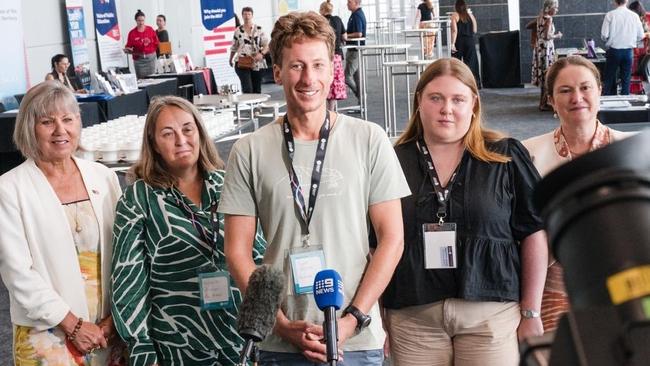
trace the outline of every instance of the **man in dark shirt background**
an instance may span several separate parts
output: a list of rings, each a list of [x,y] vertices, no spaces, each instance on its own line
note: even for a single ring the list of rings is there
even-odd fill
[[[360,6],[361,0],[347,0],[347,7],[352,13],[348,21],[347,28],[347,39],[360,38],[366,38],[366,20],[364,12]],[[354,94],[360,103],[360,94],[359,85],[360,81],[359,68],[359,52],[355,49],[348,49],[346,53],[346,58],[345,75],[346,83]],[[365,45],[365,41],[347,41],[347,45]]]

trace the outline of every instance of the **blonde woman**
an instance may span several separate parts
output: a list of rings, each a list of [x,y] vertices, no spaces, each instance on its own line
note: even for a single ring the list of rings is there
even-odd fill
[[[121,193],[117,175],[101,164],[75,158],[73,154],[78,145],[81,132],[79,107],[71,90],[60,81],[46,81],[31,88],[22,100],[16,122],[13,141],[26,158],[25,162],[0,177],[0,218],[2,225],[0,232],[0,274],[10,296],[10,310],[14,333],[13,342],[14,364],[18,366],[37,365],[81,365],[86,366],[125,365],[127,361],[121,358],[123,347],[117,336],[110,311],[110,270],[112,230],[116,203]]]
[[[404,253],[382,297],[394,365],[431,365],[434,359],[436,365],[519,365],[518,339],[543,333],[539,312],[546,268],[547,252],[540,219],[536,214],[531,203],[532,189],[540,178],[521,143],[484,128],[481,119],[481,105],[477,86],[469,68],[459,60],[451,58],[436,61],[425,70],[417,84],[412,115],[406,130],[398,140],[395,149],[413,195],[401,199],[404,230]],[[446,255],[438,260],[429,260],[425,253],[438,253],[444,248]]]

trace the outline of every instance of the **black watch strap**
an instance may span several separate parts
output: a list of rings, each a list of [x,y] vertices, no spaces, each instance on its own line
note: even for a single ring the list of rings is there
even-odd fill
[[[357,322],[357,326],[356,327],[357,331],[360,331],[367,327],[371,322],[371,317],[365,314],[353,305],[351,303],[343,312],[343,316],[347,315],[348,313],[352,315],[356,318]]]

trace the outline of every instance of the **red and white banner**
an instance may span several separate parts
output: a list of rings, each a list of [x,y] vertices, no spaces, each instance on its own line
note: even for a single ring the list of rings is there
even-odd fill
[[[230,49],[235,28],[235,23],[232,0],[202,0],[201,5],[202,17],[204,28],[203,42],[204,46],[205,62],[206,66],[212,69],[214,74],[216,83],[219,87],[234,84],[238,85],[237,89],[241,89],[239,80],[234,70],[229,64]]]

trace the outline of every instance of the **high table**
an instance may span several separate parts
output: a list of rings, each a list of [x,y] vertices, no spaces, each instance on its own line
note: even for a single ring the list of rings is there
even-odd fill
[[[254,109],[258,107],[262,103],[270,99],[270,95],[266,94],[246,93],[245,94],[231,95],[212,95],[194,96],[194,104],[197,106],[205,106],[221,108],[226,107],[230,104],[235,106],[236,115],[238,124],[243,122],[241,116],[241,106],[245,105],[250,107],[251,116],[250,117],[254,124],[255,129],[259,128],[257,119],[254,115]]]
[[[435,59],[443,58],[447,58],[451,57],[451,17],[447,16],[441,16],[439,17],[434,17],[432,20],[420,22],[428,26],[428,28],[404,29],[402,32],[405,38],[417,36],[420,41],[420,58],[425,59],[424,50],[424,38],[427,33],[435,33],[436,39],[435,44],[436,52]],[[442,43],[442,31],[445,30],[445,35],[447,47],[446,51],[443,52]]]
[[[410,118],[411,113],[410,84],[409,75],[416,75],[416,83],[424,69],[437,60],[431,59],[422,60],[418,59],[409,59],[409,60],[385,62],[383,65],[387,72],[389,81],[387,84],[389,88],[384,94],[390,95],[389,102],[384,107],[384,113],[388,118],[387,123],[388,127],[387,132],[390,138],[398,135],[397,129],[396,112],[397,111],[395,99],[396,92],[395,83],[395,76],[406,76],[407,107],[407,113]],[[395,72],[395,68],[404,68],[404,72]],[[409,68],[415,68],[415,71],[409,71]]]
[[[195,70],[182,73],[175,73],[153,74],[146,77],[155,79],[166,78],[176,78],[178,87],[180,87],[188,84],[192,84],[194,88],[194,95],[204,94],[205,95],[212,94],[217,92],[217,87],[214,75],[211,69],[207,69],[207,77],[203,70]],[[207,83],[205,78],[209,79]]]
[[[404,60],[408,58],[408,49],[412,46],[409,44],[377,44],[373,45],[348,45],[343,47],[356,49],[359,53],[359,69],[360,75],[359,86],[361,117],[363,119],[367,119],[367,101],[366,78],[366,63],[365,58],[371,56],[379,56],[381,64],[388,61],[387,56],[403,56]],[[389,96],[387,93],[388,88],[386,75],[382,69],[382,87],[384,106],[388,103]],[[384,124],[384,128],[388,133],[389,127],[387,123],[389,115],[385,114]],[[393,50],[398,52],[388,52]],[[370,51],[376,51],[373,53]]]

